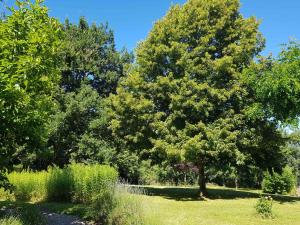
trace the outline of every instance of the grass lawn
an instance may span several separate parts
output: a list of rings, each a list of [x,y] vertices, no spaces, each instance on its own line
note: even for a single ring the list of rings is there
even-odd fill
[[[274,209],[275,219],[262,219],[256,213],[254,207],[259,196],[257,191],[246,190],[236,191],[232,189],[211,187],[209,190],[210,198],[205,200],[199,200],[197,197],[197,188],[162,187],[144,187],[151,196],[146,196],[147,205],[152,207],[147,207],[150,211],[147,213],[153,217],[158,218],[162,225],[269,225],[300,225],[300,198],[296,198],[285,196],[271,196],[276,200],[274,203]]]
[[[148,186],[142,186],[148,195],[142,196],[144,211],[150,221],[156,221],[154,225],[300,225],[300,198],[276,195],[271,195],[274,199],[274,209],[275,219],[263,219],[256,214],[254,207],[259,196],[259,191],[255,190],[243,189],[236,191],[232,189],[216,187],[209,187],[209,191],[210,197],[204,200],[197,199],[197,188],[191,188]],[[88,207],[81,205],[62,203],[39,203],[39,207],[44,207],[51,211],[60,213],[77,215],[85,219],[89,219],[89,212]]]

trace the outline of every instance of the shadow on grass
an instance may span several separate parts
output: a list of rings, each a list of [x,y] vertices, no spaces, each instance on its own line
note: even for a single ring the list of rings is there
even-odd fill
[[[48,211],[60,214],[71,215],[77,216],[83,219],[89,220],[90,219],[91,219],[90,209],[88,206],[81,204],[65,203],[49,202],[42,202],[37,204],[40,209],[46,211]]]
[[[196,201],[203,200],[199,196],[198,188],[168,187],[162,187],[140,186],[145,190],[146,194],[153,196],[160,196],[168,199],[180,201]],[[243,189],[239,190],[232,189],[219,187],[220,188],[208,188],[208,195],[207,199],[213,200],[218,199],[233,199],[254,198],[259,198],[261,194],[253,192],[244,190]],[[300,198],[298,197],[288,196],[282,195],[262,194],[265,196],[272,196],[273,199],[281,203],[290,202],[300,202]]]

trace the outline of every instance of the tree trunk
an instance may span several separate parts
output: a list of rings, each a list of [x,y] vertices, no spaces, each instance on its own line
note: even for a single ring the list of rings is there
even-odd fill
[[[238,177],[236,175],[235,180],[235,189],[238,190]]]
[[[199,178],[198,183],[200,188],[199,189],[200,194],[199,192],[200,197],[208,196],[207,195],[206,183],[205,174],[205,167],[203,162],[200,162],[199,167],[198,165],[199,169]]]
[[[235,174],[235,189],[238,190],[238,187],[239,183],[238,185],[239,180],[238,173],[239,175],[238,171],[239,170],[235,168],[235,172],[234,170]]]

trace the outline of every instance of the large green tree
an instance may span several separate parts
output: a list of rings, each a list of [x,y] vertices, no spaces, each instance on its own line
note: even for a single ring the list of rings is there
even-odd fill
[[[12,166],[17,163],[22,163],[26,166],[25,158],[30,158],[35,151],[42,150],[46,141],[47,133],[46,127],[53,104],[52,100],[53,92],[60,79],[58,67],[59,59],[58,54],[61,43],[61,27],[57,20],[49,17],[47,8],[42,5],[43,1],[38,0],[33,3],[28,0],[21,1],[17,0],[15,4],[15,8],[10,8],[7,16],[0,21],[0,130],[0,168],[7,168]]]
[[[108,163],[113,155],[113,150],[108,139],[110,135],[107,132],[107,123],[104,108],[104,102],[97,92],[90,85],[82,84],[80,88],[75,92],[66,92],[62,90],[60,94],[57,97],[58,105],[59,107],[56,112],[52,117],[52,122],[49,128],[50,134],[48,142],[49,151],[46,157],[40,157],[39,161],[39,165],[43,168],[52,163],[60,166],[64,166],[72,161],[88,163],[91,162]]]
[[[63,63],[60,68],[62,77],[60,86],[61,88],[56,97],[58,104],[57,110],[53,116],[53,121],[50,127],[50,137],[48,143],[49,149],[48,154],[41,157],[38,164],[42,167],[52,163],[62,166],[72,161],[83,162],[92,162],[107,163],[114,154],[113,149],[111,147],[110,133],[107,129],[107,123],[105,113],[104,99],[111,93],[115,93],[119,79],[124,76],[127,68],[127,64],[131,63],[133,56],[125,50],[120,52],[116,50],[113,32],[109,29],[107,24],[98,26],[94,24],[90,25],[82,16],[77,24],[72,24],[67,20],[65,21],[64,30],[63,48],[61,50],[61,59]]]
[[[123,141],[123,147],[138,153],[141,158],[151,158],[153,162],[159,162],[167,156],[171,163],[181,160],[193,161],[199,167],[199,182],[201,195],[206,193],[205,169],[212,163],[219,161],[241,163],[250,156],[239,147],[247,142],[253,133],[247,136],[244,132],[255,124],[246,117],[253,108],[253,102],[248,101],[249,94],[243,84],[241,77],[242,71],[249,66],[253,59],[262,49],[264,45],[264,40],[258,30],[259,22],[253,17],[246,19],[239,12],[240,5],[238,0],[190,0],[182,6],[176,5],[171,8],[165,17],[156,23],[146,39],[137,47],[137,65],[123,81],[117,90],[117,95],[111,96],[110,101],[111,128],[117,139]]]
[[[116,50],[113,31],[109,29],[107,24],[98,26],[95,23],[90,26],[83,16],[81,17],[78,24],[71,24],[67,19],[64,25],[65,38],[64,39],[64,47],[62,50],[62,57],[63,65],[61,70],[62,72],[62,78],[61,87],[67,91],[74,91],[79,88],[83,82],[89,83],[102,97],[106,97],[111,93],[115,92],[119,79],[124,76],[126,68],[126,64],[131,62],[133,58],[132,54],[128,53],[125,49],[120,52]]]

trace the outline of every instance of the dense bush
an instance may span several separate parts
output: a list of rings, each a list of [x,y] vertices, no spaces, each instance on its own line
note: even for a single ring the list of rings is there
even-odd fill
[[[281,194],[289,194],[294,188],[296,184],[296,180],[294,175],[292,169],[288,167],[286,167],[281,174],[274,172],[273,172],[272,176],[268,171],[265,175],[262,185],[263,191],[264,193]]]
[[[262,216],[264,218],[272,218],[273,216],[272,207],[273,209],[273,199],[270,197],[272,196],[264,197],[263,196],[259,198],[257,203],[255,207],[256,210],[258,214]]]

